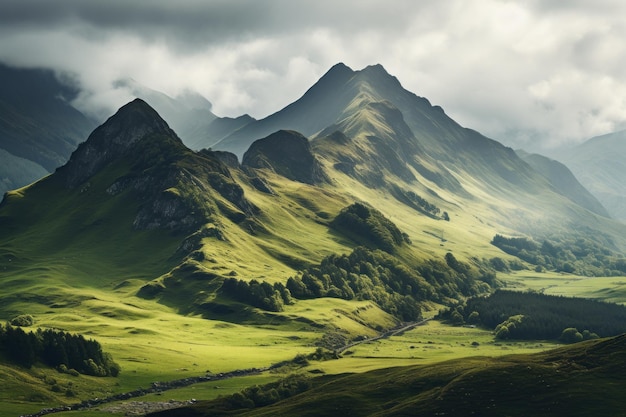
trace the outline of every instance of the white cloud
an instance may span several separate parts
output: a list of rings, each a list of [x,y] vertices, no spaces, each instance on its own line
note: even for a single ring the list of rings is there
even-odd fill
[[[102,2],[27,0],[5,4],[0,20],[0,61],[23,66],[43,66],[74,73],[85,90],[76,104],[93,113],[108,115],[130,98],[125,90],[112,88],[115,79],[127,78],[174,96],[188,88],[202,93],[214,104],[213,111],[220,116],[248,113],[260,118],[278,110],[298,98],[336,62],[343,62],[355,69],[379,62],[408,89],[440,105],[457,121],[507,144],[535,150],[568,141],[579,141],[626,126],[626,69],[622,64],[626,49],[626,25],[621,22],[626,8],[620,1],[603,0],[594,2],[472,0],[468,1],[416,2],[410,0],[343,2],[326,0],[314,2],[270,1],[182,0],[176,4],[163,0],[130,3],[120,0]]]

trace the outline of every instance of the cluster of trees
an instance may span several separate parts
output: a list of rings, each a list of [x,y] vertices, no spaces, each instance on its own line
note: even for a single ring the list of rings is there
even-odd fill
[[[494,330],[498,339],[510,339],[533,340],[540,339],[555,340],[563,337],[564,328],[586,329],[581,332],[581,340],[600,336],[605,337],[613,336],[626,332],[626,307],[616,304],[606,303],[594,300],[547,295],[533,292],[520,292],[499,290],[487,297],[471,297],[462,304],[441,313],[441,317],[457,324],[476,324]]]
[[[450,252],[446,257],[446,263],[433,260],[424,263],[415,268],[411,268],[392,255],[381,250],[373,250],[363,247],[357,247],[350,255],[331,255],[322,260],[319,266],[307,268],[297,276],[289,278],[286,286],[292,296],[299,299],[329,297],[347,299],[373,300],[385,311],[405,321],[419,320],[421,313],[420,302],[427,300],[446,302],[450,299],[476,294],[488,290],[490,286],[482,280],[484,271],[474,271],[470,266],[455,259]],[[494,274],[486,274],[490,279]]]
[[[81,335],[48,329],[26,332],[21,328],[7,324],[3,327],[0,323],[0,348],[4,353],[6,358],[19,365],[29,368],[38,361],[68,373],[83,374],[97,376],[117,376],[120,371],[120,367],[109,354],[103,352],[100,344],[96,341],[91,339],[87,340]]]
[[[359,242],[372,248],[381,249],[392,254],[397,247],[405,243],[411,243],[407,234],[402,232],[397,226],[377,210],[360,203],[354,203],[341,211],[330,224],[330,226]]]
[[[564,343],[576,343],[580,341],[587,340],[596,339],[600,337],[597,334],[589,331],[590,330],[583,330],[583,332],[579,332],[577,328],[565,328],[561,334],[559,340]]]
[[[589,276],[623,276],[626,272],[626,259],[615,255],[612,251],[600,244],[584,237],[561,237],[552,241],[544,240],[541,244],[524,237],[514,237],[510,238],[497,234],[493,238],[491,243],[505,252],[536,266],[537,271],[544,269]],[[493,262],[497,262],[501,268],[506,267],[502,260],[494,257]],[[517,269],[520,264],[510,265],[512,269]]]
[[[293,302],[290,291],[281,283],[270,284],[266,282],[258,282],[257,280],[245,281],[234,278],[227,278],[223,283],[220,290],[226,295],[236,300],[265,310],[278,312],[283,310],[285,304],[292,304]]]
[[[449,217],[447,212],[443,212],[442,216],[440,217],[441,209],[435,205],[429,202],[419,195],[411,191],[404,190],[395,184],[391,191],[396,199],[414,209],[432,218],[442,218],[449,221]]]
[[[276,382],[261,386],[256,385],[245,389],[228,397],[223,399],[231,408],[250,408],[261,407],[273,404],[277,402],[308,390],[311,386],[310,380],[302,375],[295,374]]]

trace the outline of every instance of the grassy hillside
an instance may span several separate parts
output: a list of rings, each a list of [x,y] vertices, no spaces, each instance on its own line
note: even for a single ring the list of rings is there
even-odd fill
[[[76,383],[76,398],[101,397],[168,380],[251,367],[262,367],[315,351],[317,346],[334,347],[376,336],[404,321],[432,317],[437,309],[466,296],[488,292],[500,282],[491,265],[494,258],[523,269],[532,267],[490,243],[497,233],[508,236],[582,234],[617,252],[625,246],[626,227],[589,212],[554,190],[547,181],[505,147],[457,125],[438,108],[402,89],[380,66],[356,73],[337,67],[329,82],[348,83],[331,127],[311,143],[312,155],[325,180],[304,182],[288,179],[277,167],[300,167],[282,153],[268,165],[240,166],[233,154],[189,151],[163,119],[141,99],[128,104],[80,145],[67,165],[33,185],[11,192],[0,206],[0,320],[8,320],[20,314],[34,315],[36,327],[62,329],[95,338],[122,368],[119,378]],[[388,367],[416,360],[434,361],[474,352],[465,340],[463,346],[446,346],[432,356],[395,342],[383,354],[362,346],[352,349],[352,356],[333,363],[316,365],[318,370],[330,373]],[[12,411],[24,406],[73,403],[53,390],[44,377],[57,372],[37,364],[31,370],[17,369],[0,360],[7,377],[1,388]],[[299,103],[270,120],[279,121],[293,113],[302,124],[310,116]],[[375,394],[365,397],[351,393],[355,406],[374,407]],[[305,291],[280,294],[280,304],[273,298],[292,281]],[[387,404],[388,408],[400,410],[412,401],[411,396]],[[441,371],[438,382],[448,384],[453,371]],[[446,392],[424,390],[422,400]],[[487,355],[502,354],[501,348],[490,345]],[[59,385],[67,388],[72,381],[58,375]],[[328,117],[331,109],[318,106],[314,108]],[[482,331],[480,344],[494,337]],[[406,374],[389,377],[410,383]],[[408,387],[392,387],[404,396]],[[28,397],[29,390],[46,394]],[[328,90],[324,88],[310,91],[318,95]]]
[[[626,337],[620,336],[615,338],[581,343],[573,346],[531,355],[514,355],[497,358],[471,357],[425,366],[417,366],[383,369],[355,375],[339,375],[315,378],[308,381],[309,388],[298,394],[269,406],[233,411],[234,405],[241,397],[231,397],[209,403],[201,403],[191,407],[153,414],[157,416],[212,416],[225,415],[258,416],[333,416],[339,413],[355,416],[370,416],[449,415],[516,416],[537,415],[542,416],[565,415],[577,416],[621,414],[624,402],[621,387],[624,382]],[[261,400],[258,394],[249,398]]]

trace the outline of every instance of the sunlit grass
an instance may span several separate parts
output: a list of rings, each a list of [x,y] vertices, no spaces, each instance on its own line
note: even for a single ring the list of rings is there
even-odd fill
[[[613,303],[626,304],[626,277],[586,277],[554,272],[546,272],[540,273],[528,271],[521,271],[505,274],[499,274],[498,277],[506,283],[508,289],[524,291],[530,290],[540,292],[551,295],[557,295],[573,297],[591,298]]]

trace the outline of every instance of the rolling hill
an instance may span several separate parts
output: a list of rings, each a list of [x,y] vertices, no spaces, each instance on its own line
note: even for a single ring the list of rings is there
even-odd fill
[[[38,326],[88,332],[121,357],[122,376],[128,384],[162,375],[162,354],[190,374],[194,366],[220,367],[227,363],[268,363],[291,358],[298,349],[329,346],[375,335],[406,320],[417,321],[427,311],[499,286],[493,259],[531,268],[531,259],[524,264],[491,243],[495,235],[515,236],[506,243],[559,238],[583,247],[560,253],[567,261],[589,262],[588,247],[597,248],[614,262],[626,249],[626,226],[606,217],[597,206],[588,207],[582,191],[564,192],[545,171],[525,162],[511,149],[457,124],[440,108],[406,90],[378,64],[356,72],[341,64],[330,69],[301,99],[263,120],[242,119],[240,125],[204,113],[203,129],[220,120],[226,137],[207,150],[192,151],[153,107],[141,98],[131,101],[93,131],[55,172],[31,185],[7,193],[0,207],[0,319],[8,320],[18,315],[32,314]],[[176,104],[167,96],[156,97],[162,106]],[[125,377],[124,366],[146,374]],[[557,247],[534,242],[533,249]],[[219,354],[207,355],[205,349],[215,349]],[[160,348],[166,339],[169,349]]]

